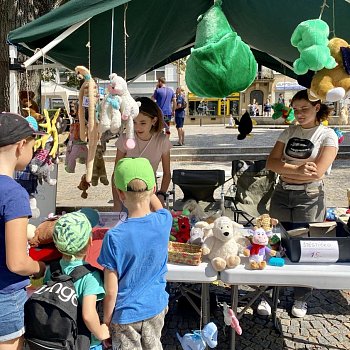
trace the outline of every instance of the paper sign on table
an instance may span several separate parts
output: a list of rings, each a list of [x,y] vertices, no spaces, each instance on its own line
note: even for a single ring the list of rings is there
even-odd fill
[[[337,241],[325,240],[300,240],[301,253],[299,262],[320,262],[318,263],[327,262],[336,262],[339,258],[339,247]]]

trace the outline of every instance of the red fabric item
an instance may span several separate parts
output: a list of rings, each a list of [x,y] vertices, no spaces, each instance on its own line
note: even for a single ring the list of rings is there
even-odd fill
[[[92,233],[92,238],[93,240],[91,245],[88,249],[87,254],[85,260],[91,265],[99,269],[103,270],[103,268],[97,261],[98,256],[99,256],[104,236],[109,229],[110,228],[104,228],[96,227],[98,228],[93,228]]]
[[[259,251],[260,249],[265,247],[266,246],[262,245],[255,244],[253,242],[252,247],[250,251],[250,255],[258,255],[259,253]]]
[[[40,261],[48,262],[59,259],[63,256],[62,255],[53,244],[52,244],[40,247],[34,247],[29,249],[29,255],[33,260]]]

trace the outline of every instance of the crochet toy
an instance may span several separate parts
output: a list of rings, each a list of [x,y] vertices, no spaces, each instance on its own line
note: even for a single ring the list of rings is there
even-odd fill
[[[33,91],[20,91],[19,94],[19,100],[21,108],[22,108],[24,117],[33,116],[39,123],[43,118],[44,117],[40,114],[38,105],[37,104],[34,100],[35,95]]]
[[[266,231],[262,228],[256,228],[253,230],[249,230],[252,235],[252,243],[242,252],[245,256],[249,257],[249,264],[250,268],[254,270],[259,269],[264,269],[266,266],[266,259],[267,255],[273,256],[277,255],[275,251],[267,247],[269,242],[269,238],[272,234],[272,231]]]
[[[256,227],[258,228],[262,228],[266,231],[271,231],[273,227],[277,226],[278,222],[279,222],[278,219],[272,218],[271,218],[269,214],[262,214],[262,215],[256,218]]]
[[[240,258],[238,255],[240,246],[236,241],[239,235],[236,229],[244,226],[238,224],[227,217],[223,216],[218,218],[214,222],[213,235],[206,238],[202,246],[202,251],[204,256],[207,255],[213,267],[217,271],[222,271],[226,268],[233,268],[240,264]]]
[[[174,226],[175,230],[172,231],[172,235],[175,236],[177,242],[184,243],[188,242],[190,238],[190,232],[191,228],[190,227],[189,218],[185,216],[182,215],[174,219]]]
[[[115,76],[115,74],[111,74],[109,77],[110,79],[110,83],[107,88],[108,92],[104,98],[101,105],[101,116],[99,126],[99,130],[101,134],[108,130],[109,130],[114,134],[118,133],[119,129],[121,125],[121,114],[119,110],[120,109],[121,99],[118,95],[117,91],[115,89],[116,83],[113,79]]]
[[[250,134],[253,128],[253,123],[251,118],[248,112],[245,112],[240,119],[239,121],[238,118],[234,117],[235,123],[237,126],[238,124],[238,130],[239,134],[237,137],[238,140],[242,140],[245,139],[248,134]]]
[[[90,183],[86,181],[86,174],[84,174],[81,178],[81,180],[78,186],[76,187],[80,190],[83,191],[81,195],[82,198],[85,199],[88,197],[87,191],[90,186]]]
[[[333,128],[333,129],[336,134],[338,138],[338,144],[341,144],[344,140],[344,136],[343,132],[338,128],[337,127]]]
[[[276,120],[277,119],[281,117],[284,119],[286,124],[290,124],[295,120],[294,111],[292,108],[286,106],[282,103],[274,103],[276,104],[272,105],[272,110],[273,108],[274,112],[272,115],[272,119]]]
[[[183,350],[205,350],[207,345],[210,348],[214,348],[217,346],[218,342],[217,343],[218,331],[216,325],[212,322],[211,322],[204,326],[202,330],[196,330],[191,333],[185,334],[182,338],[177,332],[177,337],[181,345]]]
[[[114,73],[113,72],[110,76],[111,83],[112,81],[114,85],[114,90],[117,95],[121,97],[121,104],[120,109],[121,113],[121,117],[125,124],[126,128],[126,148],[131,149],[135,148],[134,131],[134,127],[133,120],[138,116],[139,112],[139,107],[141,104],[139,101],[137,102],[133,99],[128,90],[126,81],[121,77]]]
[[[41,245],[45,245],[53,242],[53,232],[55,224],[58,219],[58,216],[54,219],[46,220],[39,224],[36,228],[34,233],[34,237],[32,237],[29,241],[30,246],[33,247],[37,247]]]
[[[81,87],[79,93],[79,110],[80,138],[82,141],[86,141],[85,113],[84,107],[87,106],[88,108],[88,126],[87,130],[88,148],[88,155],[86,163],[86,180],[89,184],[91,181],[93,168],[93,164],[98,140],[98,127],[95,115],[96,111],[95,107],[98,100],[98,93],[97,86],[95,82],[92,78],[90,72],[86,67],[82,66],[78,66],[74,69],[80,79],[84,78],[84,82]]]
[[[242,40],[232,28],[221,8],[222,0],[215,0],[213,6],[203,15],[198,18],[195,44],[187,61],[186,66],[186,83],[190,91],[198,96],[223,98],[234,92],[242,91],[249,87],[256,77],[257,67],[256,61],[248,45],[243,42]]]
[[[305,74],[309,70],[318,71],[324,68],[331,69],[335,68],[337,64],[333,57],[331,56],[330,51],[327,45],[328,45],[329,28],[327,23],[320,19],[314,19],[305,21],[299,24],[294,31],[291,37],[291,42],[292,46],[296,47],[300,53],[300,58],[294,61],[293,65],[295,73],[299,75]]]
[[[242,330],[240,326],[239,321],[235,315],[232,309],[228,307],[227,303],[225,302],[223,302],[223,309],[224,323],[234,329],[238,335],[241,335],[242,334]]]
[[[65,170],[69,173],[75,173],[76,163],[77,159],[80,164],[86,164],[88,153],[87,142],[81,141],[79,133],[80,129],[79,123],[76,122],[71,125],[70,130],[69,139],[66,151],[65,164]]]
[[[109,183],[106,172],[105,164],[103,156],[104,153],[101,145],[98,145],[97,148],[96,152],[93,166],[93,170],[91,182],[92,186],[97,186],[98,182],[99,179],[101,183],[105,185],[109,185]]]
[[[309,98],[312,100],[317,100],[319,99],[323,101],[335,102],[344,98],[349,94],[350,90],[350,53],[349,55],[350,48],[349,44],[344,40],[339,38],[332,38],[329,42],[328,46],[333,57],[338,64],[334,69],[327,69],[325,68],[317,72],[313,77],[309,93]]]

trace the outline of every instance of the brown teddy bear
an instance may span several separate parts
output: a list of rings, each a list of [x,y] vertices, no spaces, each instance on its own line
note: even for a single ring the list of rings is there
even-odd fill
[[[319,99],[323,101],[335,102],[340,100],[350,93],[350,76],[347,71],[350,62],[346,62],[350,59],[346,59],[349,55],[350,45],[345,40],[338,38],[334,38],[330,40],[328,45],[332,56],[334,57],[337,63],[336,67],[332,69],[327,69],[325,68],[317,72],[314,76],[311,82],[311,86],[309,92],[309,96],[310,100],[314,101]]]
[[[109,185],[109,183],[106,172],[105,164],[104,160],[103,155],[104,154],[102,145],[97,145],[97,147],[93,165],[93,169],[91,182],[92,186],[96,186],[98,185],[98,181],[99,179],[101,183],[105,185]]]
[[[83,191],[81,195],[82,198],[85,199],[89,196],[88,195],[87,191],[90,186],[90,182],[89,184],[86,180],[86,174],[84,174],[83,176],[82,174],[81,180],[78,186],[76,187],[80,190]]]
[[[44,117],[39,113],[39,108],[37,104],[34,100],[35,95],[33,91],[20,91],[19,94],[19,98],[21,109],[22,107],[24,117],[31,116],[33,116],[38,122],[42,121]]]
[[[47,220],[43,222],[38,225],[34,232],[34,237],[28,240],[31,247],[39,247],[37,246],[48,244],[53,242],[53,232],[55,224],[58,219],[58,218],[51,220]]]

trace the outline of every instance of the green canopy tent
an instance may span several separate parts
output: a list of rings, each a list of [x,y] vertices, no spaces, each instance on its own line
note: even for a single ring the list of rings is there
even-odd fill
[[[71,69],[78,65],[89,66],[89,51],[86,44],[90,42],[90,65],[93,76],[106,79],[110,72],[111,51],[113,55],[113,71],[124,77],[126,66],[126,78],[129,80],[157,67],[189,54],[195,40],[197,17],[209,9],[213,2],[208,0],[175,1],[153,0],[72,0],[64,5],[28,24],[9,33],[8,42],[17,46],[19,50],[36,50],[56,41],[58,36],[68,30],[73,32],[61,41],[48,52],[47,56]],[[319,17],[323,0],[223,0],[223,10],[234,29],[252,49],[257,61],[261,64],[290,76],[296,77],[289,67],[300,54],[290,43],[291,34],[297,25],[302,21]],[[350,42],[349,20],[350,16],[350,4],[344,0],[332,0],[324,10],[322,19],[327,22],[332,32]],[[112,14],[114,19],[113,51],[111,50]],[[125,29],[127,34],[125,46]]]

